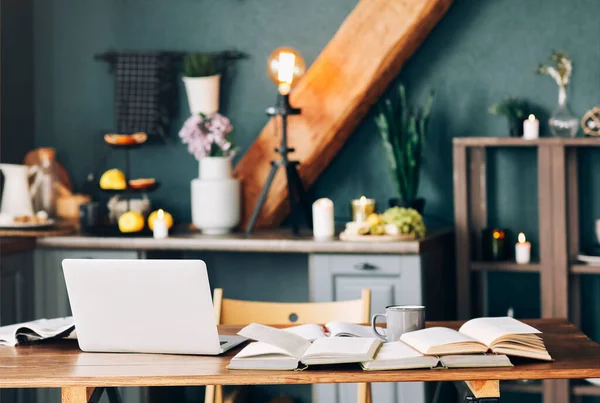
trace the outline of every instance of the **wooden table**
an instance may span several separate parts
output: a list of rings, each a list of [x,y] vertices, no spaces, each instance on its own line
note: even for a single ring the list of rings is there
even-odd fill
[[[499,368],[383,371],[367,372],[353,366],[341,366],[337,368],[323,368],[315,367],[302,371],[273,371],[227,370],[226,366],[236,350],[225,355],[216,357],[137,354],[81,353],[75,341],[61,341],[14,348],[0,348],[0,388],[62,388],[63,403],[85,403],[95,387],[130,386],[192,386],[212,384],[229,385],[252,384],[308,384],[333,383],[443,381],[465,381],[476,397],[499,397],[499,380],[567,379],[600,377],[600,345],[592,341],[566,320],[556,319],[542,319],[526,321],[541,330],[549,352],[555,358],[555,362],[538,362],[516,363],[513,368]],[[219,328],[222,334],[234,334],[240,327],[224,326]],[[430,323],[429,326],[447,326],[457,328],[460,322]]]

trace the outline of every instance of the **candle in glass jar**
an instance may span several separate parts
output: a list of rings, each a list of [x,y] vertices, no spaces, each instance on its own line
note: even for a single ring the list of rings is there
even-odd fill
[[[537,120],[533,114],[530,114],[528,118],[523,123],[523,138],[527,140],[533,140],[539,138],[539,120]]]
[[[484,260],[491,261],[499,261],[506,260],[506,234],[504,230],[496,228],[490,229],[489,228],[482,231],[482,251]]]
[[[158,209],[157,216],[153,223],[153,237],[156,239],[164,239],[168,237],[168,227],[167,222],[164,217],[164,212],[162,209]]]
[[[315,201],[312,206],[313,222],[313,234],[316,239],[329,239],[334,237],[334,204],[330,199],[322,198]]]
[[[365,222],[369,215],[375,212],[375,205],[376,203],[374,199],[370,199],[365,197],[364,195],[359,198],[351,201],[352,221],[359,223]]]
[[[519,233],[518,237],[518,241],[515,246],[515,259],[518,264],[526,264],[530,263],[531,247],[530,242],[527,242],[524,233]]]

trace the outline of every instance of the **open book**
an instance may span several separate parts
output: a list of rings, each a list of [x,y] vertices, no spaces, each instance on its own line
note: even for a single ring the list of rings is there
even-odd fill
[[[439,357],[435,356],[425,355],[417,351],[402,341],[384,343],[379,350],[374,360],[360,363],[364,370],[394,370],[405,369],[432,368],[440,366],[448,368],[489,367],[508,367],[513,366],[506,355],[487,354],[463,355],[451,355]]]
[[[326,337],[352,337],[375,338],[377,337],[370,326],[367,326],[343,322],[330,322],[323,326],[316,324],[305,324],[283,329],[284,331],[296,334],[312,342],[318,339]],[[381,331],[384,332],[386,328],[382,328]]]
[[[443,355],[481,353],[489,351],[496,353],[548,361],[552,359],[545,347],[543,340],[539,335],[540,331],[511,317],[495,317],[491,318],[479,318],[468,321],[457,331],[448,328],[438,327],[429,328],[403,334],[399,339],[421,353],[427,355]]]
[[[0,327],[0,346],[14,346],[18,344],[53,338],[76,338],[73,319],[72,317],[64,317],[66,318],[46,319],[41,319],[29,322]]]
[[[292,370],[298,368],[299,364],[310,365],[352,363],[372,360],[381,343],[378,339],[372,338],[348,337],[317,337],[312,342],[306,338],[294,332],[253,323],[243,328],[238,334],[245,337],[256,340],[248,345],[232,358],[227,368],[232,369],[283,370]]]

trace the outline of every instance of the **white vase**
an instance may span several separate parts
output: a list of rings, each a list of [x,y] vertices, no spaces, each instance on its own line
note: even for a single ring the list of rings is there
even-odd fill
[[[229,158],[223,157],[205,157],[199,161],[199,178],[192,180],[191,187],[192,220],[194,225],[206,235],[221,235],[229,233],[240,223],[240,181],[231,177],[231,162]]]
[[[188,102],[191,114],[195,115],[200,113],[207,114],[218,112],[219,108],[220,75],[212,75],[214,76],[200,77],[183,77],[183,81],[185,85],[187,94]]]

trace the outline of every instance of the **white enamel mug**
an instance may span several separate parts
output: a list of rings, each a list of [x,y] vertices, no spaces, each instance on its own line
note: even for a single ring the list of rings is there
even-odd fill
[[[380,339],[387,342],[397,341],[402,334],[413,331],[425,328],[425,307],[417,305],[391,305],[386,307],[386,314],[373,314],[371,325],[373,330]],[[387,326],[385,335],[378,331],[376,324],[378,317],[385,317]]]

